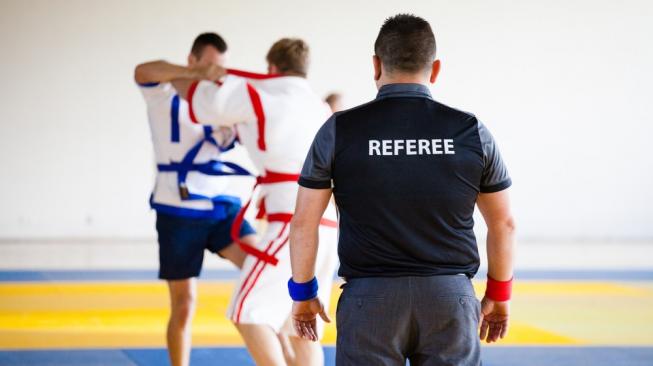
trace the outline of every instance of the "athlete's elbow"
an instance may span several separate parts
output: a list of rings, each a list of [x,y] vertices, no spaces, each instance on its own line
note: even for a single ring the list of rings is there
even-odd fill
[[[147,77],[147,69],[146,64],[140,64],[135,67],[134,72],[134,79],[136,83],[142,84],[148,82]]]
[[[156,76],[156,69],[163,61],[152,61],[150,62],[142,63],[136,66],[134,70],[134,78],[137,83],[141,84],[160,81],[159,80],[155,80]]]

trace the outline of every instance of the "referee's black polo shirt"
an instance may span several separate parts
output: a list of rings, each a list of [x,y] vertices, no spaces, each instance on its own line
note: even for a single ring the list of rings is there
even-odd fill
[[[306,160],[298,184],[315,189],[333,188],[336,203],[339,209],[339,237],[338,250],[341,264],[339,275],[346,278],[392,276],[426,276],[464,273],[472,278],[479,266],[479,257],[473,227],[473,213],[478,193],[500,192],[512,184],[491,133],[472,115],[449,107],[433,100],[427,87],[420,84],[390,84],[382,87],[374,101],[352,109],[334,114],[317,133]]]

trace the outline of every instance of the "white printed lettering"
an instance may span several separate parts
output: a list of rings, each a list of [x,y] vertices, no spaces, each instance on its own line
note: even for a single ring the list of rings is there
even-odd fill
[[[392,149],[391,151],[392,145],[392,140],[382,140],[382,147],[383,155],[392,155]]]
[[[394,140],[394,155],[399,155],[399,150],[405,149],[404,148],[404,140]]]
[[[409,155],[415,155],[417,154],[415,149],[416,147],[416,140],[406,140],[406,154]]]
[[[432,139],[432,154],[436,155],[443,154],[442,147],[442,140],[440,139]]]
[[[419,139],[418,142],[419,155],[430,155],[429,145],[430,145],[428,140],[423,139]]]
[[[453,139],[446,139],[444,140],[445,148],[445,154],[455,154],[453,142]]]
[[[385,156],[414,155],[452,155],[456,153],[454,149],[455,147],[453,139],[401,139],[391,140],[368,140],[368,152],[369,156]]]
[[[380,142],[377,140],[369,140],[369,154],[370,156],[375,155],[381,155],[380,150]]]

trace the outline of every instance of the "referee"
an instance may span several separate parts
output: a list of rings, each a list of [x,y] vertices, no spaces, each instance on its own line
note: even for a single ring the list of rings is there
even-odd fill
[[[334,114],[316,135],[299,179],[300,188],[290,236],[292,276],[288,284],[294,302],[292,318],[295,329],[303,338],[316,340],[316,315],[329,322],[322,304],[316,296],[318,286],[314,273],[320,219],[333,191],[340,215],[338,252],[341,264],[338,274],[346,280],[337,308],[337,365],[405,365],[408,358],[411,365],[480,365],[480,340],[495,342],[507,333],[511,287],[514,222],[510,212],[507,188],[511,181],[492,135],[474,115],[443,105],[432,98],[427,85],[435,82],[441,64],[435,57],[435,39],[428,21],[412,15],[400,14],[386,20],[375,41],[374,76],[379,91],[375,100],[355,108]],[[473,213],[477,204],[487,224],[488,280],[484,300],[477,301],[470,279],[476,274],[480,262],[473,227]]]

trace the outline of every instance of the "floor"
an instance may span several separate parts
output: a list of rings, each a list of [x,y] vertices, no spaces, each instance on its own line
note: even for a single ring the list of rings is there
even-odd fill
[[[53,271],[0,271],[0,365],[167,365],[163,336],[167,310],[166,286],[155,279],[157,274],[151,270],[57,270]],[[483,352],[484,365],[653,365],[653,270],[562,270],[550,271],[531,269],[516,272],[511,333],[500,344],[484,347]],[[192,365],[248,365],[252,364],[235,330],[224,316],[236,274],[233,270],[214,269],[204,271],[199,287],[198,310],[193,326],[194,351]],[[331,326],[326,329],[324,342],[327,365],[333,365],[335,329]],[[339,290],[334,285],[331,309],[333,314]],[[483,292],[482,280],[474,283],[478,294]]]
[[[653,349],[645,347],[513,347],[489,347],[483,349],[483,366],[574,366],[578,365],[651,366],[653,358]],[[166,350],[159,348],[154,349],[101,349],[81,350],[25,351],[0,352],[0,365],[9,366],[41,365],[58,366],[97,366],[104,365],[127,366],[158,366],[168,364]],[[195,366],[234,365],[250,366],[254,364],[243,347],[217,347],[213,348],[194,348],[190,363]],[[325,350],[326,365],[334,365],[335,348],[327,346]]]

